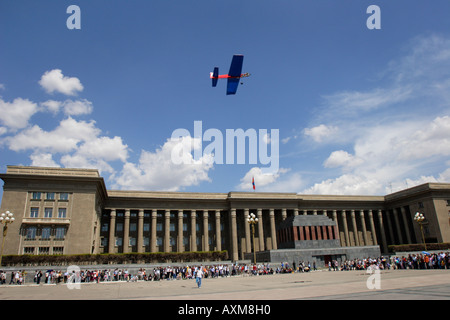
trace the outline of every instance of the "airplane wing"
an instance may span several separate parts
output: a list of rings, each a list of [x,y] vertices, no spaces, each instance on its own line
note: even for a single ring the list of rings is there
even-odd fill
[[[228,75],[231,77],[240,77],[242,69],[244,55],[233,55],[233,56],[230,68]]]
[[[231,95],[236,93],[239,83],[242,70],[243,60],[244,56],[242,55],[233,55],[233,56],[228,75],[229,76],[227,84],[227,95]]]
[[[236,93],[240,80],[240,78],[228,78],[227,85],[227,95],[231,95]]]

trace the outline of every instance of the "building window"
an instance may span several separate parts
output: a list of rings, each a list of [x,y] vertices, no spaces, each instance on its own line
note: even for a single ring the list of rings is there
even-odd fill
[[[53,254],[62,255],[64,251],[64,247],[53,247]]]
[[[418,202],[419,209],[420,208],[424,208],[424,206],[423,202]]]
[[[108,245],[108,238],[102,237],[101,240],[101,246],[103,247],[107,247]]]
[[[58,211],[58,218],[66,218],[66,210],[67,212],[66,208],[59,208]]]
[[[33,247],[24,247],[23,250],[23,254],[34,255],[35,248]]]
[[[51,208],[45,208],[44,213],[44,218],[52,218],[52,213],[53,209]]]
[[[157,223],[156,226],[157,231],[162,231],[162,223]]]
[[[41,236],[41,240],[49,240],[50,238],[51,228],[49,227],[43,227],[42,230]]]
[[[170,227],[169,225],[170,231],[175,231],[175,224],[174,223],[170,223]]]
[[[148,237],[144,237],[143,241],[144,239],[144,244],[145,246],[149,246],[150,244],[150,238]]]
[[[159,246],[163,245],[162,244],[162,237],[157,237],[156,241],[156,245]]]
[[[148,223],[144,223],[143,227],[143,231],[146,232],[150,231],[150,224]]]
[[[41,255],[49,255],[49,249],[51,248],[47,247],[39,247],[39,251],[38,254]]]
[[[122,238],[118,237],[115,239],[115,246],[122,246]]]
[[[32,192],[32,199],[35,200],[40,200],[41,198],[41,192]]]
[[[35,240],[36,236],[36,232],[37,228],[35,227],[29,227],[28,229],[27,227],[26,234],[26,240]]]
[[[130,223],[130,231],[133,232],[137,230],[137,224],[135,223]]]
[[[107,223],[103,223],[101,228],[101,232],[108,232],[109,226],[109,224]]]
[[[46,200],[55,200],[55,193],[53,192],[47,192],[46,195]]]
[[[63,227],[58,227],[56,228],[55,239],[58,240],[63,240],[65,236],[65,228]]]
[[[187,223],[183,223],[183,232],[187,232],[188,230],[188,224]]]
[[[33,218],[38,218],[39,214],[39,208],[33,207],[32,207],[30,211],[30,217]]]
[[[123,231],[123,223],[117,223],[116,226],[116,231],[121,232]]]
[[[68,200],[68,193],[64,192],[62,193],[60,193],[59,196],[59,200],[64,200],[64,201]]]

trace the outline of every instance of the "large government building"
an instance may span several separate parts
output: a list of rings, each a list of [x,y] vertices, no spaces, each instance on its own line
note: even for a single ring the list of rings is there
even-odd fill
[[[0,178],[4,181],[1,212],[9,211],[14,213],[15,221],[9,227],[4,254],[57,254],[202,251],[227,250],[231,261],[243,259],[252,249],[251,230],[246,218],[250,212],[260,219],[255,228],[255,247],[258,252],[283,249],[281,245],[290,239],[297,241],[331,240],[343,247],[378,247],[381,253],[386,253],[390,244],[423,243],[419,225],[413,219],[415,212],[425,214],[424,233],[427,242],[450,242],[450,183],[428,183],[383,196],[358,196],[312,195],[289,193],[232,192],[226,193],[203,193],[107,190],[103,179],[97,170],[14,166],[8,166],[6,173],[0,174]],[[307,225],[304,218],[293,220],[296,216],[323,216],[316,221],[326,221],[321,225]],[[288,219],[299,222],[288,230],[279,228]]]

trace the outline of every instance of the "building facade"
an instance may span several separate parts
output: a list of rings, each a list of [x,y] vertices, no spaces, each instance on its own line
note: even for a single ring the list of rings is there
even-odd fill
[[[59,254],[204,251],[227,250],[232,261],[243,259],[246,253],[252,252],[251,228],[246,220],[249,213],[253,213],[260,219],[255,228],[255,251],[275,250],[287,235],[296,241],[328,238],[339,241],[342,247],[374,246],[379,245],[382,253],[386,253],[390,244],[423,243],[420,227],[412,218],[418,212],[425,214],[424,233],[427,242],[450,242],[450,183],[428,183],[384,196],[360,196],[308,195],[291,193],[232,192],[226,193],[199,193],[107,190],[103,179],[97,170],[14,166],[8,166],[6,173],[0,174],[0,178],[4,181],[1,212],[8,210],[14,213],[15,222],[9,226],[4,254]],[[298,215],[323,215],[335,222],[335,229],[319,228],[288,235],[276,230],[287,217]]]

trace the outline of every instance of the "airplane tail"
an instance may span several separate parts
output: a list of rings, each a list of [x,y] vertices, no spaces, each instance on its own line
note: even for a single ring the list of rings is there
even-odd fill
[[[219,68],[217,67],[215,67],[213,72],[210,73],[210,77],[212,80],[212,86],[215,87],[216,87],[218,80]]]

